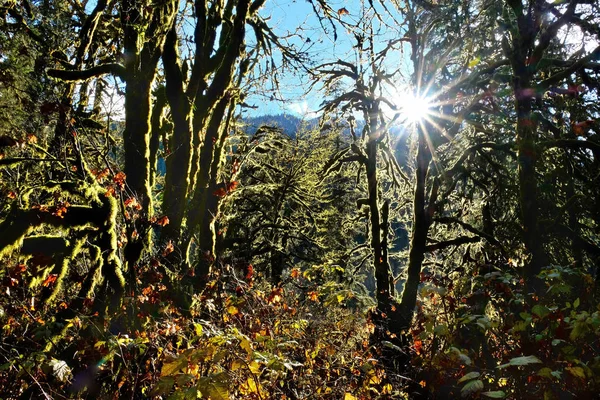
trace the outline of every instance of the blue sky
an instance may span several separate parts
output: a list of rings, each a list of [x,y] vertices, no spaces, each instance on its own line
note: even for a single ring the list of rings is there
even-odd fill
[[[261,12],[262,17],[269,17],[269,24],[279,37],[284,37],[299,34],[288,41],[297,47],[307,51],[312,61],[316,64],[334,61],[339,59],[355,63],[356,57],[352,49],[355,42],[354,37],[341,24],[336,23],[337,40],[334,40],[333,30],[330,21],[323,20],[321,26],[310,2],[306,0],[272,0],[267,2]],[[286,101],[270,101],[267,96],[253,96],[248,99],[248,103],[258,106],[257,110],[248,112],[249,115],[287,113],[301,116],[312,117],[322,104],[323,96],[318,90],[319,86],[309,94],[305,93],[310,84],[309,78],[306,74],[298,73],[287,73],[281,77],[279,96]],[[346,1],[334,0],[327,3],[335,11],[345,9],[348,13],[340,16],[344,22],[354,25],[361,21],[362,17],[369,18],[369,14],[364,15],[363,6],[360,0],[350,0]],[[391,29],[380,28],[380,47],[386,46],[388,39],[397,38],[399,34]],[[407,61],[405,56],[398,54],[390,58],[390,63],[399,65]],[[373,23],[376,28],[379,24],[375,19]],[[396,22],[390,22],[388,17],[391,26],[397,26]],[[386,14],[379,9],[381,16]]]

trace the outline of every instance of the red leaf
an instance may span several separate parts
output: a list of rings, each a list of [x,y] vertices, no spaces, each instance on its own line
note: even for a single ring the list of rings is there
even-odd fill
[[[166,216],[164,216],[160,218],[156,221],[156,224],[163,227],[169,224],[170,222],[168,217]]]
[[[47,287],[54,284],[56,281],[58,277],[58,274],[50,274],[45,280],[43,283],[43,287]]]

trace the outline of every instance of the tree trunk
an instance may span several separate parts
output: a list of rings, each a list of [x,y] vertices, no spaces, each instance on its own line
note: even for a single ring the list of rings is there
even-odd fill
[[[430,222],[430,217],[426,203],[426,182],[429,169],[429,165],[432,159],[432,154],[428,144],[422,127],[419,127],[418,138],[417,164],[415,189],[413,203],[413,211],[414,213],[410,246],[408,270],[407,277],[401,297],[401,301],[398,312],[396,316],[395,329],[399,332],[406,329],[410,326],[415,310],[422,265],[425,256],[427,239]]]
[[[174,126],[167,161],[167,168],[164,191],[163,212],[169,217],[170,223],[163,231],[165,237],[179,242],[185,212],[188,189],[190,182],[192,134],[190,106],[183,87],[185,78],[178,61],[176,24],[175,23],[167,36],[163,57],[163,63],[165,68],[166,92],[170,107]]]

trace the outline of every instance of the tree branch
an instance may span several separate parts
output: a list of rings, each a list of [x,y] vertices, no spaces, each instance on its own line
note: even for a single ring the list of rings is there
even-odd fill
[[[431,252],[444,249],[451,246],[457,246],[470,243],[475,243],[480,241],[482,239],[479,237],[474,237],[462,236],[457,238],[445,241],[443,241],[433,244],[427,245],[425,249],[426,252]]]
[[[126,70],[123,65],[116,63],[109,63],[96,66],[86,70],[65,70],[49,69],[47,72],[48,76],[65,81],[74,81],[85,80],[107,74],[112,74],[125,81]]]

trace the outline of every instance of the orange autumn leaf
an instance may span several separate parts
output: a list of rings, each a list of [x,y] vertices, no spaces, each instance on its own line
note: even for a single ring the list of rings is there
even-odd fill
[[[57,278],[58,278],[58,274],[50,274],[45,280],[43,283],[43,284],[44,287],[48,287],[56,282]]]
[[[299,269],[297,268],[293,268],[290,274],[293,279],[297,279],[299,277],[300,273]]]
[[[118,186],[119,189],[122,190],[124,189],[126,176],[125,173],[121,172],[118,172],[113,178],[114,183]]]
[[[164,216],[160,218],[155,222],[157,226],[158,225],[163,227],[169,224],[170,222],[168,217],[166,216]]]
[[[219,188],[213,192],[213,196],[214,195],[218,197],[224,197],[227,193],[225,189],[223,188]]]
[[[252,265],[250,264],[249,263],[246,270],[247,270],[245,278],[249,281],[250,280],[253,278],[254,270]]]
[[[105,197],[114,197],[115,195],[115,188],[112,186],[111,186],[107,188],[105,193]]]
[[[136,198],[135,197],[131,197],[127,199],[124,202],[125,207],[126,207],[139,210],[141,207]]]
[[[415,340],[414,345],[415,351],[417,354],[421,354],[422,350],[422,341],[420,340]]]
[[[174,251],[174,246],[171,240],[169,240],[169,241],[165,247],[162,254],[163,256],[167,256],[168,255]]]
[[[235,190],[237,187],[239,183],[236,181],[232,181],[228,183],[227,188],[227,192],[231,192]]]
[[[349,15],[349,11],[346,8],[342,7],[344,8],[340,8],[337,13],[338,13],[339,16],[348,15]]]

